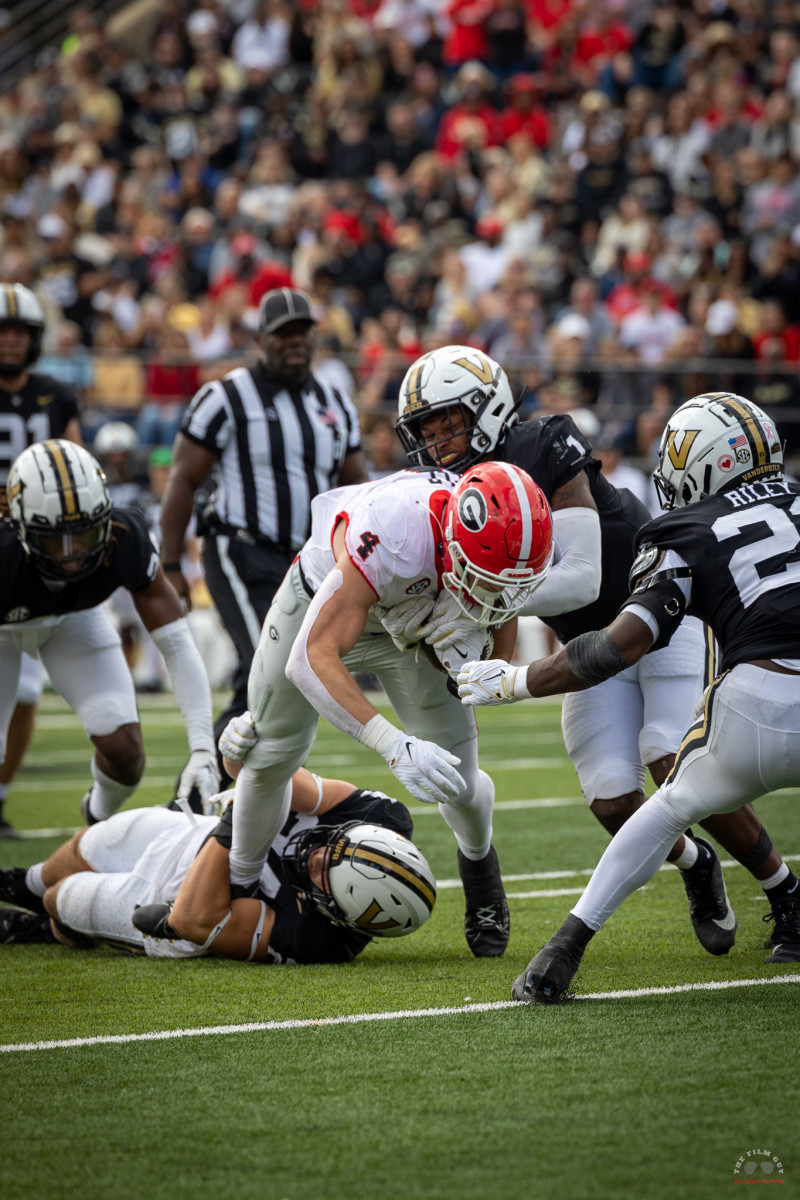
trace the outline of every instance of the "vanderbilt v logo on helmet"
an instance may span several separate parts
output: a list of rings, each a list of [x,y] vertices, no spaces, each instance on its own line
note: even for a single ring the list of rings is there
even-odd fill
[[[730,485],[783,477],[783,452],[773,423],[766,413],[750,401],[733,393],[716,392],[696,396],[675,411],[663,432],[659,448],[659,465],[653,474],[662,507],[668,509],[684,506],[725,489]]]
[[[677,469],[685,469],[690,449],[700,430],[684,430],[682,434],[679,446],[676,440],[680,434],[670,430],[667,443],[667,452],[671,463]]]
[[[475,354],[475,361],[471,361],[467,358],[463,357],[456,360],[455,365],[460,366],[473,374],[484,384],[490,384],[493,382],[497,365],[492,366],[489,361],[482,354]]]

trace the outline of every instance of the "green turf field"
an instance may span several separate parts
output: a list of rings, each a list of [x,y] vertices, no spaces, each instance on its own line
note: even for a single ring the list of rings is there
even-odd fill
[[[605,845],[605,835],[585,808],[561,740],[558,703],[525,703],[480,714],[482,761],[498,785],[495,836],[512,912],[511,946],[502,960],[474,960],[464,943],[454,840],[437,811],[412,802],[416,838],[440,881],[433,918],[414,937],[372,944],[354,964],[336,967],[258,967],[218,961],[158,961],[48,947],[0,947],[0,1082],[3,1100],[0,1145],[0,1198],[110,1200],[212,1197],[216,1200],[508,1200],[526,1197],[712,1197],[730,1194],[737,1181],[800,1190],[799,967],[764,965],[764,893],[740,866],[725,866],[726,882],[740,922],[736,946],[727,958],[709,958],[694,939],[679,875],[668,867],[627,903],[592,943],[577,981],[578,1000],[556,1009],[530,1009],[510,1003],[511,982],[566,914]],[[88,744],[73,715],[54,697],[46,696],[29,760],[8,801],[7,817],[33,835],[22,842],[0,842],[0,865],[30,864],[46,856],[78,822],[79,800],[88,783]],[[165,802],[184,759],[182,725],[170,699],[141,698],[149,771],[134,803]],[[323,724],[310,765],[318,771],[399,794],[399,787],[378,758]],[[797,792],[760,801],[759,813],[783,855],[800,861]]]

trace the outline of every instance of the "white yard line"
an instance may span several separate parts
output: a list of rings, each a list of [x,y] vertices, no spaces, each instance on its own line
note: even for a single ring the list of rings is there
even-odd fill
[[[162,1031],[139,1034],[125,1034],[0,1045],[0,1053],[79,1048],[91,1046],[170,1040],[216,1035],[227,1035],[257,1032],[275,1032],[328,1026],[351,1025],[383,1021],[415,1019],[480,1013],[524,1006],[514,1001],[499,1001],[459,1006],[348,1015],[344,1016],[285,1020]],[[698,992],[718,991],[745,987],[800,983],[800,974],[760,979],[730,980],[584,994],[575,996],[575,1001],[637,998]]]

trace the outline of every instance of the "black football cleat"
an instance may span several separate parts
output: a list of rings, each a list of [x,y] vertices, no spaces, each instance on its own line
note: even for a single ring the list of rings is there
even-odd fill
[[[695,934],[706,951],[716,956],[728,953],[734,944],[738,922],[728,899],[721,866],[718,856],[712,846],[702,838],[694,837],[699,849],[698,861],[690,868],[680,872],[689,901],[690,915]]]
[[[466,858],[459,849],[457,857],[459,873],[465,893],[466,905],[464,928],[468,946],[475,957],[500,957],[505,952],[510,932],[510,915],[506,899],[496,852],[493,845],[484,859],[476,861]]]
[[[793,895],[774,901],[771,907],[771,912],[763,917],[764,922],[774,921],[774,928],[768,944],[773,952],[765,958],[765,963],[785,963],[800,962],[800,896]]]
[[[21,840],[23,835],[10,824],[7,820],[0,818],[0,840]]]
[[[172,904],[165,902],[161,902],[135,907],[132,919],[133,926],[145,936],[173,941],[178,939],[179,935],[175,932],[169,924],[168,919],[172,909]]]
[[[90,788],[84,795],[81,801],[80,809],[83,822],[85,826],[90,826],[99,822],[100,818],[94,816],[90,809],[90,801],[92,789]]]
[[[0,945],[45,944],[58,944],[58,940],[52,931],[49,915],[34,913],[17,908],[0,909]]]
[[[25,909],[31,912],[43,914],[45,910],[42,898],[31,891],[25,882],[27,872],[26,868],[14,867],[0,870],[0,901]]]
[[[515,981],[512,987],[512,998],[529,1005],[552,1005],[564,1000],[570,985],[580,965],[585,948],[594,933],[577,917],[571,914],[562,926],[528,964],[525,970]]]

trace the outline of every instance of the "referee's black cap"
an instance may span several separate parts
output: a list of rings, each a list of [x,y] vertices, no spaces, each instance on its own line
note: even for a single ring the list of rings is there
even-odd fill
[[[284,287],[268,291],[263,297],[259,307],[259,332],[273,333],[288,323],[295,321],[304,321],[310,324],[316,324],[310,297],[303,291]]]

